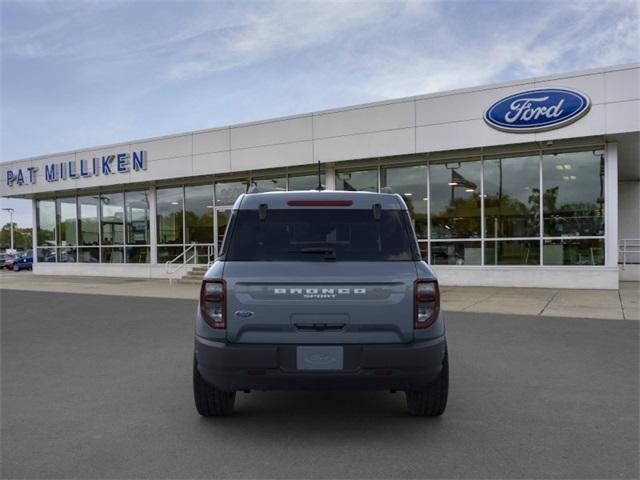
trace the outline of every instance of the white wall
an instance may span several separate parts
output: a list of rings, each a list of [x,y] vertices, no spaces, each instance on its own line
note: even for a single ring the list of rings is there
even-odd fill
[[[443,286],[486,286],[509,287],[546,288],[586,289],[618,289],[619,276],[617,267],[608,267],[548,266],[544,267],[530,266],[502,266],[498,267],[484,266],[473,267],[445,266],[431,266]]]

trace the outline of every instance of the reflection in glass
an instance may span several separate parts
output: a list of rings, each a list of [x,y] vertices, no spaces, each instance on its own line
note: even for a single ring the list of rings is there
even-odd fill
[[[112,193],[110,194],[104,194],[100,196],[101,208],[102,245],[122,245],[124,242],[124,197],[123,193]]]
[[[477,241],[465,242],[457,241],[459,242],[431,242],[431,264],[438,265],[481,265],[481,242]],[[426,257],[426,244],[422,253]]]
[[[497,241],[487,240],[485,243],[485,265],[539,265],[540,261],[539,240],[511,241]]]
[[[209,183],[208,185],[192,186],[185,187],[185,211],[186,233],[185,243],[213,243],[213,186]]]
[[[57,261],[60,263],[72,263],[76,262],[77,250],[76,248],[63,247],[59,247],[58,249]]]
[[[604,239],[560,239],[558,240],[545,240],[543,248],[543,259],[544,265],[604,265]]]
[[[421,257],[422,255],[422,260],[428,263],[430,263],[429,253],[428,252],[428,243],[430,242],[425,241],[423,242],[419,242],[419,246]]]
[[[544,236],[595,236],[604,235],[604,176],[605,164],[604,155],[589,151],[568,153],[550,154],[543,155],[543,180]]]
[[[539,236],[540,198],[539,169],[539,156],[529,156],[527,157],[490,159],[484,161],[484,189],[485,233],[486,237],[528,237]]]
[[[158,263],[164,263],[170,261],[174,259],[179,255],[183,253],[183,246],[165,246],[159,245],[157,248],[157,257]]]
[[[150,251],[149,247],[127,246],[125,249],[126,259],[126,263],[149,263],[150,255]]]
[[[164,188],[156,190],[157,200],[157,218],[158,244],[183,244],[183,191],[182,187],[176,187],[174,188]]]
[[[148,191],[129,191],[125,193],[126,242],[128,244],[133,244],[144,245],[150,243],[150,238],[149,231],[150,227]]]
[[[124,249],[121,247],[103,247],[101,250],[101,259],[102,263],[123,263],[124,259]]]
[[[431,165],[430,169],[431,195],[431,232],[432,238],[475,238],[480,237],[480,209],[480,161],[472,161]]]
[[[73,245],[77,244],[76,232],[77,220],[77,217],[76,197],[71,197],[69,198],[62,198],[56,199],[58,219],[58,241],[60,246]]]
[[[37,216],[36,220],[37,224],[37,244],[43,246],[56,244],[55,232],[56,222],[56,206],[54,200],[37,200]]]
[[[219,182],[215,183],[215,197],[217,206],[232,206],[239,195],[247,192],[249,181],[237,181],[235,182]]]
[[[96,194],[95,196],[78,196],[79,223],[78,227],[79,233],[79,245],[99,245],[99,229],[98,218],[99,198]]]
[[[96,263],[100,261],[99,248],[95,247],[82,247],[78,249],[78,261],[82,263]]]
[[[55,247],[46,247],[42,248],[38,247],[37,250],[37,261],[40,262],[55,263],[57,260],[57,253]]]
[[[370,170],[366,170],[346,172],[336,172],[336,190],[353,191],[363,191],[378,192],[378,173],[377,169],[372,169]]]
[[[424,164],[415,166],[388,168],[381,170],[381,176],[382,186],[391,188],[393,192],[401,195],[406,203],[416,231],[418,238],[428,238],[428,203],[427,180],[427,168]]]
[[[289,175],[288,179],[289,183],[288,189],[292,191],[300,190],[298,191],[312,190],[317,189],[318,185],[318,177],[317,172],[316,174],[304,175]],[[320,184],[324,187],[326,187],[325,174],[321,172],[320,179]]]
[[[286,191],[286,177],[276,177],[278,178],[258,179],[253,179],[251,183],[256,187],[258,192],[284,191]]]

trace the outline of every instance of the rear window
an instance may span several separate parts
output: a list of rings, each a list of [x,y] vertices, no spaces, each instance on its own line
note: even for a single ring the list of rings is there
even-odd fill
[[[225,239],[224,258],[229,261],[410,261],[415,258],[407,213],[399,210],[381,210],[379,220],[374,219],[373,210],[342,209],[269,209],[266,214],[266,218],[261,221],[257,210],[240,210],[235,212]]]

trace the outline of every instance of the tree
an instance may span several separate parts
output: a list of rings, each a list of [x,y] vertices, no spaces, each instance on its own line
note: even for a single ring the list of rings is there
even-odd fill
[[[32,248],[32,230],[29,228],[19,228],[14,221],[13,228],[14,226],[14,248],[18,250],[27,250]],[[11,226],[9,222],[4,225],[0,231],[0,249],[4,251],[11,246],[10,234]]]

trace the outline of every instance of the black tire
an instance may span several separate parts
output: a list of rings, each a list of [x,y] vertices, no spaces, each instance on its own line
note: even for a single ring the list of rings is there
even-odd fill
[[[223,416],[231,414],[233,412],[236,395],[236,392],[227,392],[219,390],[205,381],[198,371],[196,362],[194,358],[193,375],[193,380],[194,396],[196,408],[199,414],[206,417],[217,416]]]
[[[418,416],[439,416],[443,414],[446,408],[449,385],[449,376],[448,353],[445,346],[445,353],[443,361],[441,373],[437,378],[427,389],[420,391],[406,391],[407,407],[411,415]]]

